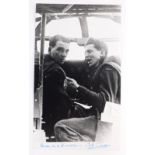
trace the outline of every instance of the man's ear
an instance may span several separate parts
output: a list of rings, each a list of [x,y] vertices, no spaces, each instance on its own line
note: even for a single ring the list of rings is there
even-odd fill
[[[106,52],[105,51],[101,51],[101,57],[105,57],[106,56]]]
[[[51,46],[49,46],[48,48],[48,52],[50,55],[51,50]]]
[[[103,57],[104,56],[104,52],[102,51],[100,51],[100,57]]]

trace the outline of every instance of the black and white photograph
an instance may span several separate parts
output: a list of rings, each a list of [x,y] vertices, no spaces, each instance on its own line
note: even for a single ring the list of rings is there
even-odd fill
[[[59,142],[67,144],[63,142],[80,142],[104,144],[112,148],[119,149],[120,133],[121,94],[121,10],[122,8],[120,3],[106,3],[100,4],[69,4],[65,3],[61,4],[51,3],[36,3],[35,19],[34,72],[34,93],[33,126],[33,144],[39,144],[43,147],[45,143],[50,145]]]
[[[155,40],[154,34],[155,22],[154,17],[155,13],[154,4],[155,2],[150,0],[79,0],[32,0],[24,1],[18,0],[8,1],[1,1],[1,6],[0,13],[1,17],[0,38],[1,45],[0,76],[1,126],[0,134],[1,144],[0,154],[31,155],[135,155],[150,155],[155,154],[154,144],[155,134],[154,116],[155,102],[154,94],[155,82],[154,66],[155,50],[154,44]]]

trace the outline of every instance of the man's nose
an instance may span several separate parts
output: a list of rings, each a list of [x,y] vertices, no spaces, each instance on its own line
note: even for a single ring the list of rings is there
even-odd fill
[[[91,54],[87,52],[85,52],[85,56],[86,58],[90,56]]]
[[[88,57],[89,56],[88,52],[85,52],[85,57]]]
[[[62,54],[62,57],[66,57],[67,55],[66,51],[65,53],[64,51]]]

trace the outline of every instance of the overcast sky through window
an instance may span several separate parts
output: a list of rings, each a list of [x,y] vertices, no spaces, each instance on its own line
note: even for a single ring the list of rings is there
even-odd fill
[[[107,43],[109,55],[115,55],[120,56],[120,32],[121,24],[114,21],[108,18],[88,17],[87,20],[88,24],[89,36],[97,38],[103,38],[103,40]],[[45,35],[48,36],[52,36],[58,34],[63,35],[67,37],[80,38],[82,37],[80,25],[78,18],[72,17],[74,18],[62,19],[54,20],[47,24],[46,27]],[[67,57],[67,60],[83,60],[84,58],[84,48],[80,46],[79,46],[75,43],[71,43],[70,47],[70,51]],[[45,45],[45,53],[47,53],[48,49],[48,43],[46,40]],[[39,44],[40,46],[40,42],[38,42],[38,49],[40,49]]]

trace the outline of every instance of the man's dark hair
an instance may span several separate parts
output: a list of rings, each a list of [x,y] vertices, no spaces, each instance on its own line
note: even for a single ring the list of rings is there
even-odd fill
[[[88,38],[87,43],[86,41],[85,46],[88,45],[93,44],[96,49],[102,51],[100,52],[105,53],[105,57],[106,57],[108,52],[108,48],[106,44],[101,40],[93,38]]]
[[[48,51],[50,52],[52,48],[56,45],[57,41],[62,41],[66,43],[70,43],[70,39],[67,38],[61,35],[56,35],[52,37],[49,39],[49,46]]]

